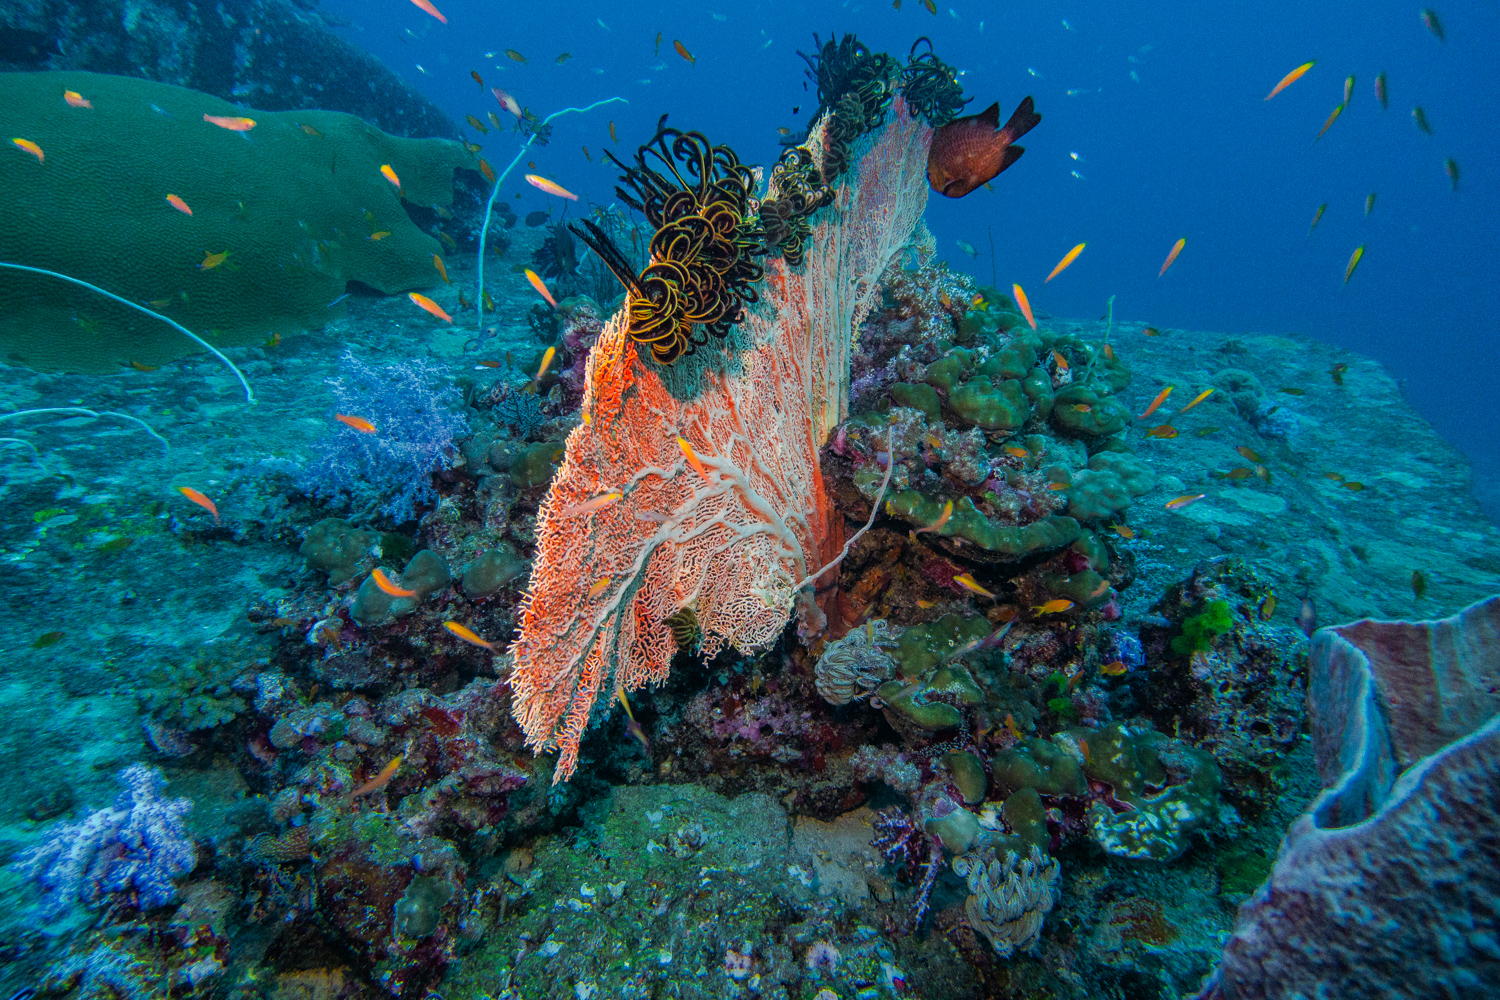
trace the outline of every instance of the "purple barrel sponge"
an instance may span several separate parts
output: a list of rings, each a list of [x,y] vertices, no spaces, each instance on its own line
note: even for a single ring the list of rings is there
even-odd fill
[[[191,799],[162,799],[165,779],[158,769],[137,763],[121,771],[117,778],[126,788],[112,806],[96,810],[79,822],[57,824],[41,844],[24,853],[12,866],[35,880],[45,892],[43,907],[50,917],[63,913],[74,900],[93,906],[112,893],[132,892],[139,909],[146,910],[171,902],[177,894],[173,879],[192,871],[197,861],[195,846],[183,823],[183,817],[192,807]]]
[[[1268,1000],[1272,998],[1337,997],[1341,1000],[1500,996],[1500,639],[1500,597],[1493,597],[1445,620],[1413,623],[1365,620],[1314,633],[1309,660],[1308,705],[1318,768],[1325,789],[1289,829],[1267,882],[1242,906],[1219,965],[1197,1000]]]

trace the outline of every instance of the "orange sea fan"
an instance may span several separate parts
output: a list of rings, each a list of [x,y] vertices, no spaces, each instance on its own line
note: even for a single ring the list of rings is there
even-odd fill
[[[667,618],[688,607],[701,625],[700,654],[709,659],[727,645],[746,652],[773,642],[795,608],[805,631],[818,632],[824,626],[808,580],[837,552],[836,526],[823,489],[817,453],[831,431],[847,414],[850,357],[856,331],[873,304],[882,274],[910,239],[926,203],[925,165],[932,132],[895,101],[893,119],[853,148],[857,165],[835,204],[822,210],[800,269],[772,260],[759,287],[760,300],[722,343],[663,367],[642,358],[619,313],[607,324],[588,360],[582,424],[568,436],[565,459],[538,514],[538,544],[510,677],[515,715],[534,751],[559,750],[554,782],[568,779],[576,765],[578,746],[600,691],[633,690],[665,679],[676,647]],[[707,472],[708,482],[691,468],[676,439],[686,438]],[[590,499],[617,490],[623,498],[608,505],[588,507]],[[818,149],[821,129],[815,126],[808,144]]]

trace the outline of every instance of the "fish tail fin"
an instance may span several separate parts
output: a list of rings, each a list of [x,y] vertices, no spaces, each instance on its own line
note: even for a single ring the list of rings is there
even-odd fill
[[[1029,94],[1018,106],[1001,131],[1003,140],[1008,143],[1013,143],[1032,129],[1041,121],[1042,116],[1034,111],[1034,104],[1033,99]]]

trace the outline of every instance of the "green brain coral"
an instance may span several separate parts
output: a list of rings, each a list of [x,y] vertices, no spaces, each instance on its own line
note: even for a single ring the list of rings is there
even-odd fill
[[[432,262],[441,245],[412,222],[403,204],[426,207],[451,204],[454,169],[475,165],[459,142],[391,137],[350,114],[313,110],[270,112],[247,110],[197,91],[128,77],[63,71],[0,74],[0,135],[34,141],[45,153],[42,161],[7,143],[4,186],[0,186],[0,260],[61,272],[153,308],[220,346],[253,343],[274,332],[301,329],[332,317],[329,306],[353,280],[387,293],[430,287],[439,281]],[[0,270],[0,347],[7,361],[50,370],[111,371],[132,361],[157,364],[199,349],[172,328],[87,291],[43,276]],[[230,131],[205,121],[204,115],[253,118],[249,131]],[[93,107],[70,107],[63,91],[78,91]],[[168,202],[168,194],[178,196],[193,212],[188,216]],[[388,164],[401,182],[401,192],[380,173]],[[229,251],[218,266],[201,267],[207,257]]]

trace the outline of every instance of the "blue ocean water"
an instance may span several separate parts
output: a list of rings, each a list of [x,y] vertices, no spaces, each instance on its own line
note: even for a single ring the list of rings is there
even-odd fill
[[[623,149],[650,136],[659,115],[735,147],[745,162],[771,164],[779,151],[777,127],[804,128],[817,102],[804,88],[800,52],[812,52],[812,37],[854,32],[875,50],[902,54],[923,35],[960,71],[972,114],[998,101],[1003,118],[1028,93],[1045,121],[1026,138],[1024,159],[987,192],[952,202],[934,196],[926,217],[944,257],[980,279],[1023,284],[1038,309],[1059,316],[1098,317],[1115,295],[1116,315],[1164,328],[1298,333],[1369,355],[1390,366],[1416,409],[1475,463],[1491,515],[1500,510],[1500,435],[1494,434],[1494,372],[1500,365],[1500,277],[1497,73],[1500,11],[1484,6],[1440,11],[1444,42],[1424,27],[1418,8],[1391,0],[1349,9],[1291,2],[1211,9],[1189,1],[1152,4],[1044,3],[1015,7],[906,3],[689,4],[569,3],[504,8],[459,0],[443,5],[446,27],[410,4],[332,1],[322,7],[350,20],[343,34],[388,64],[456,119],[496,108],[467,75],[471,69],[538,110],[624,95],[630,107],[611,111]],[[534,160],[597,201],[610,200],[615,171],[596,156],[609,140],[599,116],[560,121],[555,143]],[[1089,246],[1067,274],[1040,288],[1052,266],[1079,241]],[[1269,103],[1263,98],[1286,72],[1311,59],[1317,66]],[[1313,141],[1354,75],[1350,106],[1319,142]],[[1166,277],[1156,271],[1178,237],[1188,244]],[[1347,288],[1341,279],[1352,251],[1367,250]],[[1373,83],[1385,73],[1390,107],[1377,102]],[[1450,156],[1462,172],[1455,192],[1443,167]],[[1419,132],[1410,112],[1421,106],[1433,134]],[[690,64],[671,49],[681,39],[698,62]],[[546,197],[527,191],[522,203],[546,208]],[[972,260],[956,247],[960,239],[979,251]],[[505,48],[524,54],[526,66],[507,59]],[[1329,208],[1309,236],[1315,210]]]
[[[1415,6],[1034,4],[1018,9],[905,2],[498,5],[478,0],[228,0],[213,9],[163,0],[99,0],[52,13],[0,4],[0,90],[49,70],[45,103],[1,105],[0,258],[37,251],[28,220],[73,232],[124,104],[165,137],[159,158],[117,155],[134,172],[96,229],[139,225],[166,285],[121,289],[159,318],[232,285],[267,312],[341,266],[401,275],[383,292],[348,276],[285,329],[224,350],[31,365],[25,335],[0,368],[0,864],[0,996],[18,1000],[637,1000],[1040,1000],[1486,994],[1500,989],[1493,956],[1500,782],[1500,438],[1491,431],[1500,337],[1496,9],[1440,8],[1442,39]],[[626,245],[617,166],[666,124],[704,134],[765,174],[820,110],[803,54],[847,33],[901,63],[922,39],[956,72],[973,113],[1033,98],[1041,117],[1019,162],[962,200],[928,194],[920,179],[874,207],[922,199],[937,255],[899,231],[859,328],[801,332],[797,276],[831,281],[827,264],[764,257],[759,306],[670,370],[606,324],[620,289],[557,227],[496,212],[479,247],[480,173],[453,143],[358,145],[363,123],[310,117],[318,95],[387,129],[460,134],[506,177],[494,198],[520,217],[601,221]],[[849,141],[857,156],[815,223],[847,235],[862,163],[926,163],[919,125],[895,116]],[[91,296],[0,274],[0,296],[40,295],[34,329],[55,347],[111,334]],[[857,335],[850,370],[799,380],[810,341]],[[540,117],[567,107],[546,141],[524,146],[494,87]],[[816,377],[852,380],[850,408],[818,428]],[[325,25],[415,90],[439,115],[325,42]],[[178,84],[168,109],[89,71]],[[70,178],[78,203],[30,195],[41,169]],[[524,172],[553,178],[577,203],[524,183]],[[1279,78],[1312,59],[1310,72],[1267,101]]]

